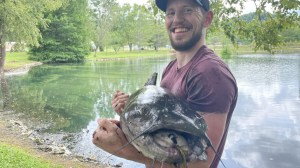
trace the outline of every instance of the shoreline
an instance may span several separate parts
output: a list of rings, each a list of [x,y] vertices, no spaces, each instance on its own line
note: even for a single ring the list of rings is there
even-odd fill
[[[30,130],[26,124],[30,123],[30,121],[25,121],[17,115],[15,115],[13,111],[5,110],[0,109],[0,143],[10,145],[8,146],[16,147],[20,149],[25,151],[31,155],[48,161],[52,163],[60,165],[64,167],[90,168],[106,168],[110,166],[105,165],[95,160],[72,154],[69,149],[64,146],[50,144],[43,140],[47,139],[41,135],[34,130]],[[40,62],[33,62],[25,65],[19,68],[11,69],[4,71],[4,76],[8,77],[9,76],[23,75],[29,72],[31,68],[44,64]]]
[[[91,161],[87,161],[83,160],[79,157],[71,154],[63,153],[56,153],[49,151],[43,150],[38,143],[38,142],[30,138],[30,130],[25,131],[24,126],[21,121],[14,120],[13,116],[4,116],[6,111],[0,111],[0,135],[1,133],[0,139],[0,143],[10,145],[8,146],[16,147],[35,157],[40,158],[54,164],[64,166],[62,167],[67,167],[90,168],[104,168],[109,167],[97,162]]]
[[[43,64],[42,62],[32,62],[34,63],[30,63],[26,64],[23,66],[19,68],[9,69],[4,71],[4,75],[7,76],[22,75],[27,73],[32,67],[39,66]]]

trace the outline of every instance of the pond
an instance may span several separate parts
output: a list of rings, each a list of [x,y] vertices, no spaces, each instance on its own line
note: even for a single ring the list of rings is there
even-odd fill
[[[95,158],[100,161],[114,165],[122,163],[124,168],[145,166],[112,156],[95,147],[91,141],[92,133],[97,126],[96,122],[97,118],[117,118],[110,105],[110,101],[115,90],[119,89],[130,94],[141,87],[153,72],[159,72],[159,80],[162,71],[171,58],[167,57],[147,58],[129,59],[113,61],[89,62],[82,64],[54,65],[45,65],[31,69],[28,74],[17,76],[10,76],[6,78],[9,88],[11,109],[23,119],[30,121],[33,129],[38,128],[40,133],[59,137],[63,133],[69,133],[73,135],[68,145],[74,153],[81,155],[86,158]],[[246,168],[252,167],[269,168],[278,167],[293,168],[300,165],[300,74],[300,54],[292,55],[242,55],[230,60],[226,60],[237,80],[239,89],[239,96],[237,105],[233,115],[222,160],[227,167]],[[1,93],[1,104],[6,103]],[[58,144],[65,142],[57,137]]]

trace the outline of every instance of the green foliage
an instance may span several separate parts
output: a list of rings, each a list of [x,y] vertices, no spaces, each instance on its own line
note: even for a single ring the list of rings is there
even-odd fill
[[[116,11],[117,5],[116,0],[91,0],[91,13],[92,21],[94,26],[92,39],[95,45],[93,49],[95,51],[99,50],[102,51],[104,50],[105,46],[109,45],[110,33],[113,26],[114,11]]]
[[[221,52],[221,57],[224,59],[230,59],[232,54],[230,47],[226,45],[227,46],[224,46]]]
[[[297,12],[300,8],[300,1],[296,0],[289,1],[287,0],[275,1],[277,0],[267,0],[253,1],[256,7],[256,11],[252,14],[242,16],[242,12],[244,8],[246,8],[244,1],[238,1],[226,0],[224,5],[220,5],[225,2],[222,2],[221,0],[217,0],[212,2],[212,9],[218,17],[214,17],[215,21],[214,30],[218,30],[218,28],[222,28],[227,37],[230,39],[233,44],[237,45],[238,40],[244,40],[251,41],[255,51],[256,50],[262,49],[272,53],[275,48],[280,46],[284,43],[284,39],[280,33],[291,27],[299,27],[300,21],[300,17]],[[272,14],[267,11],[267,6],[271,6],[272,10]]]
[[[6,42],[13,41],[29,44],[36,46],[38,45],[38,40],[41,36],[38,26],[39,25],[42,27],[47,26],[48,20],[44,18],[44,13],[50,11],[54,10],[60,7],[64,0],[53,0],[33,1],[21,0],[19,1],[5,0],[0,2],[0,72],[4,71],[4,66],[5,62],[6,54],[5,46]]]
[[[285,42],[298,42],[296,41],[300,42],[300,27],[291,27],[293,28],[289,28],[285,30],[280,33]]]
[[[14,52],[24,52],[26,50],[27,46],[25,43],[17,42],[19,43],[14,44],[14,45],[11,51]]]
[[[94,49],[112,47],[117,53],[123,46],[127,45],[130,50],[138,49],[148,47],[153,47],[156,51],[159,47],[164,46],[169,43],[167,36],[165,32],[164,23],[162,18],[163,14],[158,10],[153,1],[148,1],[148,4],[144,5],[133,5],[125,4],[121,6],[114,1],[116,0],[91,0],[92,8],[92,19],[94,23],[95,27],[94,36],[93,41],[95,45]]]
[[[62,168],[62,166],[54,165],[47,162],[35,156],[33,156],[29,154],[25,151],[12,146],[1,143],[0,144],[0,167],[11,168],[21,167],[24,168],[35,168],[39,167],[50,168]]]
[[[5,1],[0,1],[0,37],[4,39],[3,43],[12,40],[22,42],[26,42],[27,44],[38,45],[38,39],[40,36],[40,31],[37,25],[43,26],[47,26],[48,20],[44,18],[44,13],[48,11],[54,10],[61,6],[64,0],[54,0],[32,1],[17,1],[7,0]]]
[[[87,0],[74,1],[70,0],[68,4],[57,10],[48,14],[47,17],[50,21],[48,28],[41,28],[42,36],[43,36],[40,40],[40,46],[36,47],[32,47],[30,54],[30,59],[47,63],[53,63],[80,62],[84,61],[85,57],[89,52],[90,42],[88,29],[89,23],[89,17],[87,7]]]

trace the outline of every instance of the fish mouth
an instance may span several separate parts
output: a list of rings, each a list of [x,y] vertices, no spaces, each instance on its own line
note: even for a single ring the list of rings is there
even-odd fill
[[[171,130],[160,130],[152,134],[152,136],[155,143],[160,146],[164,148],[173,148],[180,147],[184,148],[188,147],[188,142],[186,138],[178,132]]]
[[[191,143],[189,138],[187,137],[191,135],[173,130],[162,129],[154,132],[150,134],[150,136],[152,140],[158,148],[159,149],[165,154],[162,154],[168,157],[168,158],[172,158],[174,160],[178,160],[176,161],[181,162],[184,160],[190,160],[189,158],[192,152],[189,144]]]

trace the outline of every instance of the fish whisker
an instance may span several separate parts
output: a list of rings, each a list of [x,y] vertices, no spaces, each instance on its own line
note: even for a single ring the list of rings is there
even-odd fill
[[[108,159],[114,155],[115,155],[121,151],[122,150],[129,145],[138,138],[144,134],[147,133],[148,130],[152,129],[155,125],[152,125],[152,126],[148,128],[144,131],[139,134],[131,140],[126,143],[126,144],[116,151],[112,153],[108,156],[103,159],[102,162],[106,161]]]

